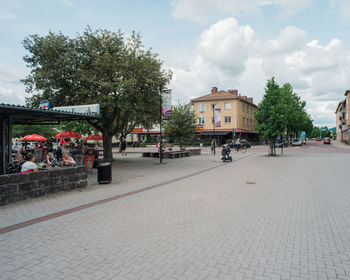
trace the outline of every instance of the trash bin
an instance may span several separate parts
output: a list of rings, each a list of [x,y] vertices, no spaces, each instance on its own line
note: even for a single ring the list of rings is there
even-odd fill
[[[105,184],[110,183],[112,178],[111,163],[109,162],[101,162],[103,163],[99,163],[97,167],[98,171],[98,173],[97,180],[99,184]]]

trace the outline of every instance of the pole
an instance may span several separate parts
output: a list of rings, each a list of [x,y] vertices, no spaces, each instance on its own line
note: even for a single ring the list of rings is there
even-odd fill
[[[214,140],[215,140],[214,143],[214,149],[213,151],[215,156],[216,141],[215,130],[215,117],[214,112],[215,114],[214,110],[215,106],[213,103],[212,107],[213,111],[213,126]]]
[[[160,160],[160,164],[162,164],[162,156],[163,158],[162,151],[162,92],[160,89],[160,96],[159,100],[160,108],[160,151],[159,156]]]

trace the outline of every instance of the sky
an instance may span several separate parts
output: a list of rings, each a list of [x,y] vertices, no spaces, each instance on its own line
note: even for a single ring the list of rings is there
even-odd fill
[[[25,37],[32,34],[47,35],[49,31],[60,32],[71,37],[81,34],[89,26],[93,29],[121,30],[127,35],[135,31],[140,33],[145,48],[157,53],[162,61],[164,69],[171,70],[174,76],[168,87],[173,91],[173,103],[189,103],[192,98],[208,94],[213,86],[217,87],[221,90],[237,89],[240,94],[253,97],[255,105],[262,100],[266,83],[272,76],[281,86],[288,82],[307,104],[307,110],[316,125],[335,126],[335,112],[338,102],[344,99],[345,90],[350,89],[350,0],[127,0],[0,0],[0,103],[7,103],[24,105],[26,97],[31,96],[20,81],[28,75],[30,70],[22,59],[27,54],[22,44]]]

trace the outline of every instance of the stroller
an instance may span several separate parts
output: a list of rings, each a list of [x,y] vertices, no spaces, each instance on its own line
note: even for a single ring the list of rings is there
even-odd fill
[[[231,153],[229,146],[227,145],[228,144],[224,145],[222,150],[221,152],[222,158],[221,158],[223,162],[227,161],[231,161],[232,163],[232,158],[230,153]]]

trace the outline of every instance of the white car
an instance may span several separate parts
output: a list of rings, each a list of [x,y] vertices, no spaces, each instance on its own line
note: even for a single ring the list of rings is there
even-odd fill
[[[294,139],[292,143],[292,146],[302,146],[303,145],[303,141],[300,139]]]

